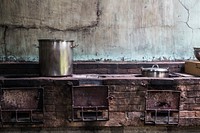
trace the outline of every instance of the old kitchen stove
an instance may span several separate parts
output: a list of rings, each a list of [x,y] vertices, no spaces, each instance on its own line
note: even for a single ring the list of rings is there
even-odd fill
[[[135,74],[75,74],[65,77],[2,77],[2,90],[7,88],[28,87],[44,87],[44,99],[43,107],[46,109],[41,113],[45,115],[52,114],[52,116],[41,118],[44,120],[44,124],[51,123],[53,124],[59,121],[65,121],[67,120],[71,122],[80,121],[105,121],[113,126],[119,121],[114,114],[120,114],[124,111],[127,121],[122,124],[132,125],[133,120],[137,119],[138,125],[143,119],[144,124],[163,124],[180,125],[183,118],[182,112],[185,110],[182,107],[183,104],[183,90],[180,89],[180,85],[184,85],[186,84],[190,85],[196,82],[199,78],[179,73],[169,73],[173,76],[163,78],[153,77],[144,77],[139,73]],[[151,97],[161,97],[162,94],[169,95],[174,100],[176,104],[172,105],[170,99],[155,99],[150,102]],[[56,116],[56,120],[54,114],[60,113],[62,117]],[[58,122],[64,125],[68,126],[70,123]],[[152,102],[155,106],[148,105]],[[96,96],[96,92],[101,95]],[[23,116],[19,120],[25,119]],[[59,108],[53,109],[54,106]],[[61,105],[64,109],[60,109]],[[134,113],[134,117],[130,116]],[[187,95],[184,98],[187,99]]]

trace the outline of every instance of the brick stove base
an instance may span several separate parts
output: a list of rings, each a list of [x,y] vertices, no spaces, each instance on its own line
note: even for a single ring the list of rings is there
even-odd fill
[[[24,124],[15,123],[11,124],[6,124],[2,123],[2,130],[6,129],[6,127],[15,127],[21,131],[21,127],[26,127],[27,130],[40,130],[40,132],[48,130],[53,130],[60,131],[67,130],[71,131],[75,130],[79,133],[79,129],[83,129],[87,131],[94,129],[100,132],[103,131],[109,132],[114,131],[119,132],[133,130],[137,132],[141,130],[152,132],[161,131],[167,132],[180,131],[184,131],[187,127],[191,126],[195,127],[200,125],[200,78],[196,77],[180,77],[157,79],[159,78],[135,77],[104,77],[99,77],[90,78],[82,77],[34,77],[30,78],[26,77],[20,78],[9,78],[1,77],[1,88],[20,87],[40,87],[44,88],[43,115],[43,123],[41,124],[28,123]],[[71,121],[72,113],[72,97],[71,92],[72,86],[97,85],[95,84],[106,86],[108,87],[108,91],[109,119],[105,121],[81,122],[77,122]],[[145,123],[146,99],[147,91],[152,89],[161,90],[167,90],[178,91],[180,92],[179,118],[178,124],[172,125],[165,124],[161,125],[153,124],[150,126]],[[129,64],[124,64],[124,66],[118,65],[116,70],[123,67],[125,71],[132,67],[136,67]],[[174,70],[182,69],[182,64],[177,63],[174,68]],[[87,69],[80,65],[76,65],[75,68],[80,70]],[[110,64],[102,64],[108,69],[106,65],[110,68]],[[136,70],[140,69],[137,65]],[[94,64],[88,66],[93,67]]]
[[[97,82],[98,81],[103,85],[108,87],[109,120],[105,121],[83,122],[75,122],[71,121],[72,102],[72,98],[71,93],[72,86],[79,86],[80,79],[74,79],[73,77],[59,78],[36,77],[34,78],[1,78],[2,84],[0,85],[4,88],[9,88],[15,86],[19,87],[22,86],[40,86],[44,88],[44,99],[43,104],[44,111],[43,124],[26,124],[26,127],[84,127],[90,126],[111,127],[130,126],[137,127],[148,126],[145,123],[146,99],[148,90],[153,90],[151,89],[155,86],[151,86],[152,80],[161,81],[174,80],[173,85],[171,86],[164,85],[164,88],[172,91],[176,91],[180,92],[180,105],[178,111],[180,116],[178,124],[172,126],[200,126],[200,106],[199,102],[200,96],[200,78],[195,78],[181,77],[170,79],[167,78],[163,79],[141,78],[142,77],[128,78],[99,78],[94,80]],[[13,125],[17,127],[25,126],[22,124],[14,123]],[[159,84],[155,89],[163,91],[163,89]],[[2,126],[5,127],[14,126],[8,124],[6,126],[3,122]],[[85,79],[90,81],[95,79]],[[166,124],[162,126],[170,126]],[[177,104],[175,104],[176,108],[177,110]],[[153,126],[158,125],[154,123]],[[84,84],[81,85],[84,87]],[[177,100],[178,98],[174,98]],[[159,103],[156,104],[160,105]]]

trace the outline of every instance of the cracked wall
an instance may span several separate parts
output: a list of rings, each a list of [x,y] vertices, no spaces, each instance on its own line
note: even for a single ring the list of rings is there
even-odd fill
[[[47,38],[56,38],[68,40],[73,40],[80,45],[72,51],[74,51],[74,60],[92,60],[121,61],[135,61],[180,60],[195,59],[193,55],[193,47],[200,47],[200,18],[200,1],[196,0],[125,0],[121,1],[111,0],[59,0],[32,0],[28,1],[24,0],[0,0],[0,38],[1,40],[0,61],[38,61],[38,48],[34,47],[38,44],[38,39]]]

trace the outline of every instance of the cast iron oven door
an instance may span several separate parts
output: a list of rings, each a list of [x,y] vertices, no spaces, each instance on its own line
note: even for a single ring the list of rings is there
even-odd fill
[[[1,121],[3,124],[8,123],[41,123],[43,118],[43,88],[39,87],[12,87],[8,88],[1,88],[1,96],[0,94],[1,100],[1,107],[0,111]]]
[[[72,90],[72,121],[97,121],[108,120],[109,116],[108,103],[108,87],[106,86],[80,86],[76,87],[73,87]]]
[[[149,90],[147,91],[146,102],[145,120],[145,124],[178,124],[179,120],[179,111],[180,97],[180,93],[179,91],[167,90]]]

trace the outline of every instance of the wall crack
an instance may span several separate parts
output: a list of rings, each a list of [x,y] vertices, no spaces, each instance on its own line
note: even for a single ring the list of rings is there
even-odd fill
[[[102,13],[102,11],[100,9],[100,0],[97,0],[96,9],[96,20],[95,21],[90,24],[92,25],[84,26],[76,27],[64,29],[63,30],[47,26],[45,26],[45,29],[49,29],[53,31],[63,31],[61,32],[71,31],[75,32],[82,31],[97,27],[99,26],[100,18],[100,17]]]
[[[5,61],[8,61],[7,50],[6,36],[8,28],[8,26],[4,26],[3,29],[4,27],[3,36],[3,41],[4,51]]]
[[[97,0],[96,7],[96,19],[93,23],[92,21],[91,24],[84,26],[79,26],[70,28],[62,29],[57,28],[49,26],[44,26],[28,25],[21,25],[5,24],[0,24],[0,27],[7,27],[6,31],[8,28],[15,29],[27,29],[25,30],[34,29],[38,29],[47,30],[56,31],[65,32],[69,31],[76,32],[88,30],[92,28],[95,28],[99,26],[100,18],[100,17],[102,13],[102,11],[100,9],[100,0]]]
[[[181,0],[178,0],[185,10],[187,11],[188,15],[186,22],[184,22],[187,26],[188,28],[192,30],[192,35],[190,43],[190,45],[192,45],[193,39],[194,30],[189,24],[190,16],[190,12],[189,8],[186,7],[186,4],[185,6]]]
[[[185,6],[181,0],[178,0],[179,2],[187,12],[188,15],[187,18],[186,22],[184,22],[187,26],[189,28],[193,30],[193,29],[189,24],[190,16],[190,12],[189,8],[186,7],[186,4]]]

